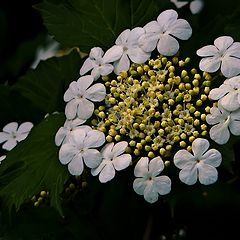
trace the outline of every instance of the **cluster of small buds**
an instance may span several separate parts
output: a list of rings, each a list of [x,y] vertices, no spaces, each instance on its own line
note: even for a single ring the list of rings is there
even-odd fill
[[[87,186],[87,182],[85,178],[82,177],[84,176],[73,176],[75,177],[71,177],[64,190],[64,193],[63,193],[66,197],[70,196],[70,195],[78,192],[85,189]]]
[[[206,123],[206,116],[209,112],[211,103],[208,96],[210,91],[211,81],[211,75],[205,72],[201,76],[195,68],[189,70],[190,57],[180,61],[177,56],[170,58],[160,56],[156,59],[151,59],[145,64],[139,64],[133,63],[128,72],[123,71],[113,81],[108,77],[103,77],[107,91],[105,103],[94,110],[95,116],[92,121],[92,127],[105,133],[107,142],[112,142],[130,139],[127,151],[139,157],[144,150],[149,158],[153,158],[159,155],[166,158],[172,156],[172,148],[175,146],[191,151],[191,143],[198,137],[206,137],[208,133],[208,127]]]
[[[34,207],[38,207],[42,204],[47,202],[48,201],[49,193],[48,191],[43,190],[38,194],[34,195],[31,199],[32,203],[33,201],[33,205]]]

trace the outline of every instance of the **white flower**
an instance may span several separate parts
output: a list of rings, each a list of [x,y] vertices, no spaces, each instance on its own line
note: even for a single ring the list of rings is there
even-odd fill
[[[191,1],[190,4],[190,11],[193,13],[191,14],[196,14],[200,12],[202,9],[204,5],[203,1],[201,0],[193,0],[195,1]],[[169,0],[173,3],[174,3],[177,8],[181,8],[188,4],[190,2],[188,1],[183,1],[173,0]]]
[[[2,162],[6,157],[6,155],[2,155],[1,157],[0,155],[0,165]]]
[[[240,42],[233,42],[233,39],[229,36],[221,36],[214,40],[214,45],[208,45],[197,50],[197,55],[203,57],[204,57],[200,62],[199,66],[202,71],[211,72],[209,73],[216,72],[221,66],[221,70],[222,74],[226,77],[232,77],[238,75],[240,72]]]
[[[115,42],[116,45],[112,47],[105,53],[105,57],[106,61],[110,62],[114,62],[114,71],[117,75],[118,74],[122,71],[126,71],[130,68],[130,64],[129,57],[132,62],[139,63],[137,64],[143,63],[148,60],[151,54],[150,51],[146,52],[141,49],[138,44],[138,40],[140,36],[144,34],[144,29],[139,27],[137,27],[131,30],[129,29],[124,30],[118,37]]]
[[[93,113],[94,109],[94,104],[91,102],[99,102],[103,100],[104,100],[106,93],[106,89],[104,85],[99,83],[95,84],[91,86],[91,83],[92,85],[94,79],[91,75],[87,75],[87,76],[80,77],[77,82],[73,81],[69,86],[68,90],[65,92],[64,97],[64,101],[67,102],[65,110],[66,117],[70,120],[75,118],[76,116],[81,119],[86,119],[90,118]]]
[[[17,142],[19,142],[25,139],[28,135],[33,125],[31,122],[27,122],[23,123],[18,127],[18,123],[16,122],[12,122],[8,124],[3,128],[3,132],[0,132],[0,143],[1,143],[5,142],[2,147],[4,149],[9,151],[14,148],[17,144]]]
[[[87,167],[92,168],[96,168],[100,163],[102,159],[101,153],[95,148],[99,147],[103,145],[105,141],[105,135],[101,132],[97,130],[92,130],[89,126],[84,128],[76,129],[70,136],[68,142],[62,145],[59,152],[59,159],[61,163],[65,165],[68,164],[68,169],[71,175],[81,175],[83,171],[84,167],[83,162],[85,163]]]
[[[130,154],[123,154],[125,151],[128,145],[128,143],[124,141],[121,141],[114,145],[114,143],[110,143],[105,145],[101,151],[102,157],[102,161],[99,166],[91,170],[92,175],[95,176],[99,174],[99,178],[100,182],[104,183],[109,181],[113,179],[115,175],[115,170],[119,171],[124,169],[126,168],[130,165],[132,158]]]
[[[238,76],[225,80],[223,84],[218,88],[213,89],[210,91],[210,95],[211,99],[216,100],[222,99],[221,100],[221,105],[228,111],[234,111],[240,108],[240,76]]]
[[[81,126],[82,124],[86,122],[86,120],[82,120],[82,119],[77,118],[73,120],[66,120],[63,127],[60,127],[55,136],[55,144],[58,146],[67,142],[70,135],[72,131],[79,128],[86,127],[85,125]]]
[[[193,155],[186,150],[179,150],[174,156],[174,162],[175,166],[181,169],[179,176],[180,180],[184,183],[188,185],[192,185],[196,183],[199,178],[200,183],[206,185],[212,184],[217,181],[218,175],[216,168],[220,165],[222,160],[221,153],[215,149],[208,150],[209,146],[208,140],[200,138],[198,138],[193,141],[192,146]]]
[[[179,47],[179,43],[174,37],[178,38],[182,40],[188,40],[192,34],[192,28],[186,20],[182,19],[177,19],[178,15],[176,11],[171,9],[163,12],[158,16],[157,21],[152,21],[144,26],[145,32],[139,39],[139,44],[142,49],[147,52],[151,52],[157,47],[158,52],[166,56],[171,56],[178,52]]]
[[[224,109],[219,102],[218,107],[214,107],[210,109],[210,114],[207,115],[206,119],[207,123],[211,125],[216,125],[211,128],[209,132],[210,136],[210,138],[219,144],[226,144],[230,137],[230,134],[229,129],[233,135],[239,136],[240,134],[240,109],[231,113]]]
[[[89,56],[85,61],[83,64],[83,65],[80,70],[80,74],[83,75],[85,74],[92,69],[91,74],[93,76],[94,80],[97,80],[100,76],[105,76],[109,74],[113,71],[114,68],[109,62],[106,58],[103,51],[100,47],[95,47],[91,49]]]
[[[169,177],[167,176],[158,176],[162,171],[164,168],[164,164],[161,158],[157,157],[153,159],[149,162],[149,158],[145,157],[142,157],[137,163],[134,170],[134,174],[137,178],[134,180],[133,184],[133,188],[136,193],[140,195],[144,195],[144,198],[147,202],[152,203],[156,202],[158,199],[158,195],[164,195],[169,193],[171,189],[171,181]]]

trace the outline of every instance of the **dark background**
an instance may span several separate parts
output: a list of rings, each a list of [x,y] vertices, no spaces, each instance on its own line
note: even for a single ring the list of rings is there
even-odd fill
[[[230,187],[219,184],[214,191],[211,187],[201,187],[199,186],[188,188],[184,186],[184,194],[181,192],[177,193],[178,202],[174,202],[170,205],[161,201],[150,206],[141,197],[132,192],[132,197],[137,199],[136,205],[134,211],[130,209],[131,204],[126,201],[122,196],[112,199],[116,201],[115,208],[110,211],[107,204],[104,210],[101,209],[101,199],[104,199],[104,193],[107,193],[107,188],[114,186],[115,182],[108,184],[104,187],[104,192],[92,196],[93,206],[91,206],[91,213],[95,222],[89,220],[90,217],[89,213],[79,214],[84,219],[77,219],[71,220],[71,213],[75,210],[69,206],[67,217],[63,220],[55,211],[47,209],[34,209],[30,206],[25,207],[17,214],[13,214],[13,218],[11,222],[6,222],[4,217],[1,223],[4,227],[4,232],[9,235],[8,239],[93,239],[87,233],[80,238],[75,237],[73,233],[83,225],[86,230],[88,225],[95,224],[102,232],[107,233],[95,239],[143,239],[136,236],[136,231],[147,237],[143,240],[149,239],[154,240],[164,240],[163,234],[166,240],[175,239],[188,239],[192,240],[201,239],[225,239],[227,240],[240,238],[239,229],[240,204],[239,200],[240,190],[239,180],[237,179]],[[42,22],[41,15],[31,6],[41,1],[14,1],[2,0],[0,3],[0,83],[12,85],[17,81],[19,77],[25,74],[35,57],[37,47],[45,43],[45,39],[47,32]],[[49,232],[49,225],[53,228],[58,238],[52,237],[29,238],[25,235],[31,226],[33,220],[36,224],[31,231],[36,233],[44,231]],[[239,167],[239,148],[235,148],[236,160],[234,165],[235,171],[238,172]],[[232,178],[225,171],[220,169],[219,174],[224,177],[226,175],[225,179]],[[9,233],[13,231],[20,234],[19,238],[12,237]],[[128,195],[133,190],[129,188],[121,192]],[[182,228],[187,236],[179,236],[179,232]],[[81,203],[82,192],[76,197]],[[131,226],[127,225],[129,217],[132,219]],[[76,205],[76,199],[72,201]],[[0,122],[2,117],[0,112]],[[146,234],[149,230],[150,235]],[[123,207],[123,211],[119,210]]]

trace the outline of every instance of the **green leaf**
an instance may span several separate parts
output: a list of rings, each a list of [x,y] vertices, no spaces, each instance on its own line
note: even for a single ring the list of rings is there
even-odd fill
[[[78,79],[79,75],[79,71],[82,61],[77,51],[75,50],[68,55],[61,57],[54,57],[49,59],[45,61],[40,62],[38,66],[35,70],[31,69],[27,72],[27,74],[23,77],[16,83],[15,88],[25,97],[30,100],[33,104],[46,113],[51,113],[55,111],[64,111],[64,105],[63,96],[65,91],[68,87],[69,83],[73,81]]]
[[[0,194],[9,209],[10,209],[14,206],[18,210],[23,203],[37,193],[44,189],[50,192],[50,204],[54,207],[63,215],[61,207],[60,195],[63,190],[63,186],[68,177],[67,169],[62,165],[61,165],[58,159],[58,149],[55,145],[54,140],[55,134],[58,129],[63,123],[65,119],[62,114],[54,114],[43,120],[40,124],[33,128],[27,139],[19,143],[14,149],[9,152],[0,169],[0,181],[1,185]]]
[[[161,1],[161,4],[154,0],[87,0],[66,0],[59,4],[54,4],[47,1],[37,5],[36,8],[41,12],[44,22],[50,33],[54,35],[55,37],[61,44],[69,46],[78,46],[83,51],[89,51],[92,47],[97,46],[101,47],[105,49],[110,48],[114,43],[116,38],[124,29],[131,28],[138,26],[143,27],[148,22],[155,19],[157,17],[161,10],[165,10],[166,2],[165,0]]]

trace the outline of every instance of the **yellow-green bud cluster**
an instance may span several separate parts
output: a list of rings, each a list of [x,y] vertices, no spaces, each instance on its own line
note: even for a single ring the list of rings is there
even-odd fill
[[[49,193],[49,192],[44,190],[42,191],[38,194],[34,195],[31,199],[31,200],[33,203],[34,207],[37,207],[44,203],[46,203],[48,199]]]
[[[106,139],[108,142],[124,140],[128,141],[129,145],[128,152],[140,156],[147,156],[151,158],[161,155],[167,157],[171,155],[173,147],[190,149],[191,144],[195,138],[206,135],[208,131],[208,127],[206,124],[206,115],[209,111],[209,95],[211,83],[211,76],[207,72],[202,75],[194,68],[189,68],[190,57],[180,61],[176,56],[170,59],[160,56],[158,58],[149,60],[148,64],[132,64],[128,72],[121,72],[115,80],[105,79],[105,84],[107,91],[106,102],[105,106],[100,106],[94,112],[96,117],[92,121],[92,126],[106,134]]]

